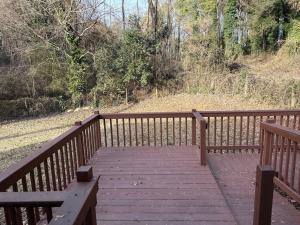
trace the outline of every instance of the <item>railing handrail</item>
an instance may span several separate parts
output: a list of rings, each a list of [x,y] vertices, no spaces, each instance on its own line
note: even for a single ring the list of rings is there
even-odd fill
[[[137,112],[131,113],[100,113],[100,118],[103,119],[120,119],[125,118],[123,119],[134,118],[163,118],[182,117],[193,117],[193,113],[189,111],[185,111],[183,112],[147,112],[135,113]]]
[[[50,192],[7,192],[1,193],[0,200],[0,207],[58,207],[62,205],[66,198],[66,196],[68,192],[66,191],[52,191]]]
[[[290,115],[300,115],[300,109],[283,110],[277,109],[272,109],[268,110],[235,110],[215,111],[199,111],[203,117],[211,116],[210,117],[216,116],[220,116],[224,115],[224,117],[229,116],[271,116]]]
[[[300,143],[300,132],[299,130],[295,130],[291,128],[283,126],[279,124],[274,123],[262,122],[261,123],[261,128],[265,130],[274,134],[275,134],[285,137],[283,138],[288,138],[292,140]]]
[[[64,144],[77,135],[88,126],[96,120],[100,118],[98,114],[94,114],[83,121],[80,126],[74,126],[65,132],[54,139],[40,146],[38,150],[21,160],[17,163],[12,165],[2,172],[0,174],[0,191],[4,191],[10,186],[12,182],[18,180],[24,176],[37,165],[42,162],[48,157],[57,149],[63,146]]]

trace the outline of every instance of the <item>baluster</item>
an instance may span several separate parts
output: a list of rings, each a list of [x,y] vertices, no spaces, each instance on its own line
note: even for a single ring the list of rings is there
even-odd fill
[[[220,146],[224,146],[223,145],[223,116],[221,116],[220,121],[221,125],[220,132]],[[221,147],[220,152],[223,153],[223,148]]]
[[[149,118],[147,118],[147,128],[148,142],[148,146],[150,146],[150,135],[149,122]]]
[[[34,171],[30,171],[29,176],[30,174],[30,180],[32,192],[36,192],[37,191],[36,189],[36,185],[35,180]],[[40,221],[40,213],[38,208],[36,206],[35,208],[34,206],[33,211],[34,209],[35,219],[37,222]]]
[[[180,142],[182,142],[182,138],[181,127],[181,117],[179,117],[179,145],[183,144]]]
[[[252,135],[253,139],[252,140],[252,145],[255,146],[256,132],[256,116],[253,116],[253,126]],[[254,148],[253,147],[252,152],[254,152]]]
[[[55,168],[53,157],[53,153],[51,156],[50,154],[50,163],[51,175],[52,183],[52,187],[54,191],[57,191],[56,181]]]
[[[281,143],[280,152],[279,167],[279,172],[278,176],[279,174],[279,179],[283,180],[282,179],[283,177],[282,173],[283,165],[283,159],[285,146],[283,145],[285,145],[285,141],[284,137],[281,137]]]
[[[23,224],[23,220],[22,215],[21,208],[17,207],[16,206],[13,210],[15,211],[12,216],[15,220],[15,224],[17,225],[21,225]],[[17,183],[14,183],[13,186],[13,192],[18,192],[18,187]]]
[[[70,158],[71,174],[71,179],[74,179],[74,171],[75,173],[74,168],[74,164],[73,151],[72,140],[74,139],[71,139],[70,142],[67,143],[68,148],[69,150]]]
[[[153,122],[154,136],[154,146],[156,146],[156,118],[153,118]]]
[[[70,173],[69,157],[68,156],[68,148],[67,144],[68,144],[67,142],[66,145],[63,146],[64,151],[65,155],[66,170],[67,180],[69,184],[71,182]]]
[[[74,158],[74,176],[75,178],[75,173],[77,170],[78,166],[78,162],[77,157],[78,159],[77,155],[78,151],[77,150],[77,141],[75,136],[71,141],[72,145],[72,147]]]
[[[169,138],[168,132],[169,128],[168,130],[168,117],[166,117],[166,135],[167,141],[167,145],[169,145],[168,136]]]
[[[101,127],[100,118],[97,122],[97,128],[99,135],[99,147],[102,147],[102,136]]]
[[[173,145],[175,145],[175,120],[174,116],[172,121],[173,135]]]
[[[237,126],[236,128],[237,123],[236,125],[237,119],[236,121],[236,116],[234,116],[234,121],[233,136],[233,146],[236,146],[236,130]]]
[[[106,121],[107,120],[103,119],[103,123],[104,133],[104,142],[106,148],[107,146],[107,138],[106,125]],[[124,119],[123,121],[123,126],[124,124]],[[124,139],[125,141],[125,138]]]
[[[122,119],[122,126],[123,130],[122,128],[123,134],[123,140],[124,148],[126,146],[126,142],[125,133],[125,122],[123,117]]]
[[[217,117],[214,117],[214,145],[216,148],[217,144]],[[216,149],[214,149],[214,153],[216,153]]]
[[[163,135],[162,122],[162,118],[160,118],[160,136],[161,146],[163,146]]]
[[[210,117],[207,117],[207,145],[210,146]]]
[[[249,116],[247,116],[247,120],[246,135],[246,142],[247,150],[249,150],[248,146],[249,142],[249,132],[250,124],[249,126],[250,122]]]
[[[230,134],[230,128],[229,130],[230,126],[230,118],[231,117],[227,116],[227,139],[226,143],[227,149],[227,154],[229,151],[229,144],[230,138],[229,140]]]
[[[28,225],[34,225],[36,224],[35,215],[34,211],[32,207],[25,207],[26,211],[27,221],[28,219]],[[22,178],[22,184],[23,190],[24,192],[28,192],[28,190],[26,176]]]
[[[120,146],[119,133],[119,128],[118,119],[116,119],[116,123],[117,135],[117,146],[119,147]]]
[[[185,117],[185,143],[187,146],[188,142],[188,128],[187,117]]]
[[[143,122],[143,118],[139,119],[141,120],[141,136],[142,142],[142,146],[144,146],[144,135]]]
[[[136,146],[138,146],[138,141],[137,128],[137,118],[135,118],[135,134]]]
[[[243,131],[243,116],[240,116],[240,136],[239,145],[242,146]],[[241,153],[241,148],[239,150]]]
[[[274,151],[276,152],[274,152],[273,167],[276,172],[277,164],[278,150],[279,135],[275,134],[275,146]]]
[[[285,172],[284,181],[287,185],[291,185],[288,183],[289,167],[290,157],[291,145],[291,141],[289,138],[287,141],[286,157],[285,168]]]
[[[55,153],[56,166],[56,170],[58,181],[58,190],[61,191],[62,191],[62,185],[61,180],[60,167],[59,162],[58,153],[56,150]]]
[[[132,142],[131,129],[131,120],[129,117],[128,122],[129,130],[129,134],[130,148],[132,146]]]
[[[63,183],[64,189],[67,187],[66,178],[65,161],[64,158],[64,152],[63,148],[64,150],[63,146],[59,151],[60,152],[61,162],[61,167],[62,171],[61,169],[63,179]]]
[[[114,139],[113,136],[113,132],[112,119],[109,120],[110,124],[110,132],[111,136],[110,134],[111,141],[111,145],[113,148],[114,144],[114,140],[113,142]]]
[[[196,145],[196,119],[194,115],[192,115],[192,145]],[[196,112],[196,109],[192,109],[192,112]]]
[[[291,171],[291,179],[290,184],[292,185],[290,185],[292,189],[294,189],[295,179],[296,162],[297,152],[297,142],[293,142],[293,147],[294,147],[292,152],[293,152],[292,158]],[[300,183],[300,180],[299,181]]]

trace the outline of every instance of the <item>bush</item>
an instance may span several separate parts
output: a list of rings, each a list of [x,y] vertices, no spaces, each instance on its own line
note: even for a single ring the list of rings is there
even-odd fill
[[[46,114],[64,110],[66,105],[66,102],[61,99],[53,98],[43,97],[41,98],[36,99],[30,98],[23,98],[15,100],[0,100],[0,118],[1,120],[5,119],[21,117],[28,116],[33,116],[44,115]]]

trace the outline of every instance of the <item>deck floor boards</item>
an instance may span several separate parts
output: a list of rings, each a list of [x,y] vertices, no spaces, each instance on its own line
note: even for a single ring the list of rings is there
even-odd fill
[[[98,197],[98,202],[96,210],[97,214],[97,223],[100,225],[211,225],[230,225],[237,224],[222,194],[216,181],[211,172],[209,167],[200,166],[199,155],[195,146],[185,147],[168,146],[159,148],[148,147],[130,148],[114,148],[98,151],[91,161],[95,175],[100,175]]]
[[[215,154],[211,153],[208,158],[209,165],[217,181],[228,204],[233,214],[239,225],[252,225],[255,188],[255,173],[256,167],[259,161],[259,154],[255,153],[243,153],[241,154],[237,153]],[[275,225],[283,224],[290,225],[300,225],[300,211],[295,209],[295,207],[290,204],[287,199],[282,197],[278,192],[274,191],[272,218],[272,224]]]

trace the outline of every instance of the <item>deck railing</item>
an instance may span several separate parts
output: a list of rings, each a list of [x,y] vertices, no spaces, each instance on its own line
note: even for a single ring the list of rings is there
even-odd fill
[[[286,127],[274,123],[274,121],[270,121],[261,123],[262,132],[262,148],[260,160],[260,165],[269,165],[273,168],[276,173],[274,180],[274,184],[282,190],[299,203],[300,203],[300,147],[300,131],[296,130]]]
[[[200,142],[198,138],[201,134],[199,129],[196,129],[194,122],[195,117],[194,112],[165,112],[161,113],[122,113],[100,114],[101,142],[101,147],[148,146],[179,145],[191,145],[196,144],[200,146]],[[209,111],[197,112],[205,119],[207,124],[206,135],[206,149],[210,152],[247,151],[259,150],[261,133],[260,128],[260,123],[269,119],[275,119],[276,123],[300,130],[300,110],[257,110],[253,111]]]
[[[259,150],[260,146],[260,138],[261,134],[260,127],[260,122],[266,121],[268,119],[274,119],[278,124],[300,130],[300,110],[254,110],[250,111],[208,111],[200,112],[201,114],[206,120],[208,124],[207,133],[207,148],[209,152],[215,152],[240,151],[250,151]]]
[[[37,192],[64,191],[76,176],[75,172],[81,166],[87,164],[97,150],[112,147],[155,146],[172,145],[198,145],[201,150],[201,164],[206,165],[206,153],[209,152],[248,151],[260,150],[260,143],[261,131],[259,127],[260,122],[271,118],[275,119],[277,123],[286,125],[296,129],[300,129],[300,110],[277,110],[255,111],[210,111],[198,112],[194,110],[189,112],[130,113],[122,113],[102,114],[98,112],[82,122],[76,122],[74,127],[53,140],[45,144],[29,156],[0,174],[0,192]],[[36,221],[41,217],[45,210],[35,211]],[[24,221],[28,220],[26,210],[20,214]],[[1,217],[4,213],[0,211],[0,222],[4,223]],[[7,221],[8,216],[6,210],[5,216]]]
[[[77,182],[74,182],[71,187],[66,191],[36,192],[6,192],[1,194],[0,199],[0,207],[5,207],[6,217],[6,224],[13,225],[19,225],[23,224],[34,225],[39,224],[62,225],[96,225],[96,213],[95,208],[97,201],[96,197],[98,189],[98,178],[93,178],[92,168],[89,165],[84,167],[80,167],[77,172]],[[26,220],[22,215],[21,210],[24,208],[26,212]],[[39,211],[40,207],[44,209],[42,215]],[[55,209],[55,213],[53,216],[53,209]]]
[[[102,147],[120,147],[130,146],[128,147],[137,146],[153,146],[176,145],[192,145],[192,138],[196,134],[192,135],[192,124],[193,112],[163,112],[161,113],[125,113],[103,114],[100,115],[101,138],[100,141]]]
[[[26,192],[63,191],[75,178],[77,169],[88,161],[100,146],[98,140],[99,123],[98,116],[100,115],[95,114],[81,123],[76,123],[75,126],[66,132],[48,143],[45,144],[37,150],[31,155],[22,160],[18,163],[10,167],[5,171],[0,174],[0,192]],[[0,208],[0,224],[3,224],[3,214],[5,214],[6,224],[10,224],[8,220],[9,217],[8,212],[5,208],[3,213]],[[28,210],[18,211],[21,221],[28,221]],[[36,209],[35,212],[36,221],[39,221],[41,216],[46,212],[46,209],[42,210]]]

